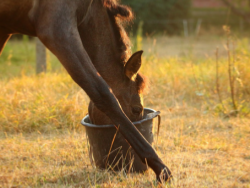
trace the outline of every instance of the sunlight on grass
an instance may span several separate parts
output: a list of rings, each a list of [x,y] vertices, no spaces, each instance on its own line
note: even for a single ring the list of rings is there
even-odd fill
[[[149,92],[144,96],[145,106],[161,111],[162,120],[158,144],[154,143],[154,147],[162,159],[173,172],[174,180],[171,186],[165,184],[161,187],[250,187],[250,122],[249,118],[250,110],[250,68],[248,64],[250,60],[248,39],[236,40],[238,45],[232,46],[233,74],[238,113],[236,116],[230,115],[233,110],[228,77],[228,60],[226,56],[218,57],[218,66],[219,80],[216,82],[216,55],[205,58],[199,58],[191,54],[187,56],[175,57],[161,57],[150,54],[143,57],[143,63],[141,72],[147,76],[150,83]],[[52,68],[47,74],[34,75],[34,42],[28,42],[24,48],[19,42],[13,42],[7,45],[0,62],[1,77],[0,82],[1,91],[0,100],[0,187],[137,187],[159,187],[155,181],[155,175],[151,169],[144,174],[128,174],[124,171],[119,172],[101,171],[92,167],[89,160],[87,145],[84,129],[79,122],[86,115],[89,99],[85,93],[77,86],[52,56]],[[222,100],[219,100],[216,84],[219,84],[219,90]]]
[[[46,132],[51,131],[49,130],[66,128],[73,129],[79,127],[79,121],[87,112],[87,106],[88,98],[84,92],[74,83],[72,81],[70,77],[65,73],[63,74],[50,74],[28,77],[24,76],[6,81],[0,82],[1,87],[3,89],[0,95],[0,124],[2,125],[0,128],[1,132],[31,132],[35,131]]]

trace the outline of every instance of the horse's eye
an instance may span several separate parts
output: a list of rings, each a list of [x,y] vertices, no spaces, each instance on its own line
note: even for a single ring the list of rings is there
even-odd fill
[[[132,107],[132,113],[138,115],[140,115],[142,112],[142,107],[138,106],[134,106],[136,107]]]

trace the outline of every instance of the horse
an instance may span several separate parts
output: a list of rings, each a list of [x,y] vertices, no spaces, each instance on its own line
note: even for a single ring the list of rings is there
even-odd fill
[[[121,24],[122,21],[130,21],[133,16],[131,9],[113,0],[18,0],[16,1],[0,0],[0,55],[6,43],[12,34],[18,33],[38,37],[42,42],[59,60],[73,80],[86,92],[90,99],[89,111],[91,119],[96,120],[97,125],[99,116],[107,117],[107,120],[112,122],[135,151],[143,162],[146,164],[155,172],[158,182],[171,181],[172,177],[171,171],[163,162],[152,147],[138,131],[131,121],[142,118],[143,105],[141,98],[141,93],[144,83],[143,78],[138,72],[141,65],[141,59],[142,51],[137,52],[131,56],[129,40],[124,28]]]

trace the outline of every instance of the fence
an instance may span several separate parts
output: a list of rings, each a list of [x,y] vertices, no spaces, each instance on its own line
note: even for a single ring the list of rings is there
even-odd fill
[[[223,25],[229,25],[232,30],[242,32],[246,31],[250,27],[248,23],[243,19],[241,17],[234,14],[228,9],[224,8],[218,9],[205,8],[201,9],[192,9],[188,18],[180,19],[171,19],[151,20],[147,19],[142,21],[144,22],[143,29],[143,34],[150,33],[160,33],[164,32],[173,35],[178,35],[182,34],[185,36],[192,34],[197,34],[201,27],[206,29],[211,28],[222,28]],[[139,22],[137,19],[133,28],[132,27],[134,34],[139,26]]]
[[[148,32],[145,28],[153,28],[149,32],[154,32],[158,27],[158,31],[162,32],[167,31],[172,34],[183,34],[183,36],[187,37],[191,35],[198,35],[202,27],[206,29],[210,27],[210,26],[217,27],[221,29],[223,25],[229,25],[233,29],[242,32],[246,31],[250,26],[240,17],[236,16],[232,14],[226,9],[221,10],[201,9],[196,9],[192,11],[191,19],[159,20],[147,20],[142,24],[148,26],[142,28],[144,33]],[[36,70],[37,74],[42,72],[46,72],[47,65],[46,64],[46,50],[42,43],[37,39],[36,46]],[[137,24],[134,29],[135,30],[139,29]]]
[[[36,73],[38,74],[44,72],[46,72],[47,66],[46,50],[45,46],[42,43],[37,37],[36,39]]]
[[[241,18],[237,17],[233,19],[222,19],[218,19],[218,17],[209,18],[200,16],[195,17],[197,18],[178,20],[148,20],[144,22],[144,25],[147,25],[147,27],[144,27],[144,33],[148,32],[147,28],[153,28],[159,32],[160,33],[166,31],[169,33],[173,34],[177,34],[183,33],[184,36],[194,35],[198,35],[200,31],[201,27],[207,29],[211,27],[216,27],[221,29],[223,25],[229,25],[231,29],[240,32],[248,31],[246,30],[249,29],[249,24]],[[155,32],[151,30],[150,29],[149,33]],[[161,28],[160,30],[156,28]],[[177,29],[178,29],[178,33],[177,33]]]

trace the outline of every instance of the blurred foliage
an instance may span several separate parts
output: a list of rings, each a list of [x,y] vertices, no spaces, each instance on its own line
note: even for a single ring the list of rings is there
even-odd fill
[[[143,22],[143,31],[145,35],[145,33],[160,32],[165,32],[169,34],[180,34],[183,29],[182,19],[189,19],[191,4],[191,0],[154,0],[156,1],[150,0],[136,0],[138,1],[130,0],[122,0],[122,3],[131,7],[134,13],[136,18],[133,25],[133,31],[135,32],[140,22]]]
[[[211,27],[217,27],[221,28],[224,25],[230,26],[231,30],[235,31],[239,31],[242,33],[243,31],[247,31],[249,29],[248,18],[250,7],[250,0],[233,0],[235,1],[220,0],[225,3],[225,7],[218,7],[210,8],[212,7],[202,8],[192,8],[192,14],[191,18],[194,20],[201,19],[202,21],[202,25],[207,29]]]
[[[238,8],[242,11],[249,11],[250,9],[250,0],[233,0],[235,1],[231,1],[229,2],[233,4],[232,5],[236,7],[237,8]]]
[[[231,12],[228,8],[193,8],[192,11],[191,19],[189,23],[194,29],[196,23],[198,19],[202,20],[202,27],[207,31],[212,31],[209,29],[218,28],[222,31],[221,29],[223,25],[226,25],[230,27],[232,31],[237,32],[241,32],[248,31],[249,27],[249,25],[245,20]]]

